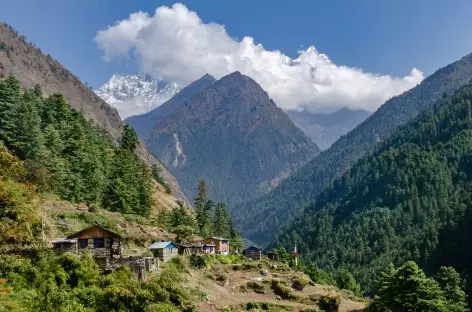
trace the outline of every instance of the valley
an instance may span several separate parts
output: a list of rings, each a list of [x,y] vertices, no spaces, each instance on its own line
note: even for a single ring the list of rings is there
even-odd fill
[[[472,54],[463,30],[472,26],[464,15],[472,6],[465,3],[430,5],[427,10],[415,3],[390,3],[387,10],[375,4],[342,2],[341,8],[357,18],[347,17],[329,3],[304,3],[298,6],[252,3],[250,11],[245,3],[154,3],[62,2],[22,0],[0,8],[0,32],[0,312],[214,312],[260,311],[331,312],[468,312],[472,306],[472,254],[469,247],[472,218]],[[37,15],[19,11],[27,7]]]

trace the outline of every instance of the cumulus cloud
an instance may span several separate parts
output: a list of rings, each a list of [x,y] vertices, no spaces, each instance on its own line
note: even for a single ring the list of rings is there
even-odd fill
[[[282,109],[307,109],[313,112],[328,112],[344,107],[373,111],[391,97],[412,88],[423,80],[423,73],[414,67],[406,77],[396,77],[365,72],[362,69],[336,65],[324,54],[319,53],[313,46],[299,52],[296,58],[292,59],[276,50],[272,51],[265,50],[261,44],[256,44],[252,37],[245,37],[240,41],[229,36],[223,25],[202,22],[198,15],[182,4],[177,3],[170,7],[163,6],[156,9],[154,15],[142,12],[133,13],[126,19],[120,21],[104,30],[99,31],[94,39],[103,51],[106,60],[125,57],[138,63],[142,71],[186,85],[207,73],[219,78],[235,71],[239,71],[257,81]]]

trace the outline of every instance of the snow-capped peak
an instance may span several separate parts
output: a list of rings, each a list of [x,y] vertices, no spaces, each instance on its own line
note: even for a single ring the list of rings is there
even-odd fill
[[[305,62],[309,64],[314,67],[321,65],[328,64],[332,64],[331,60],[329,59],[327,55],[319,52],[318,51],[314,46],[310,46],[308,49],[299,51],[300,54],[299,54],[298,58],[293,61],[296,63],[301,63]]]
[[[148,74],[134,75],[128,75],[114,74],[108,82],[94,92],[109,104],[117,109],[122,119],[126,118],[133,115],[137,115],[145,113],[157,107],[171,98],[181,90],[181,86],[176,83],[167,81],[159,77],[155,78]]]

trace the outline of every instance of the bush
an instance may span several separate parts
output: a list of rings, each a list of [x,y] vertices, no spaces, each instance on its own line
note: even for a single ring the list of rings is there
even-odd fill
[[[216,263],[217,263],[217,258],[213,255],[192,255],[189,257],[189,261],[190,267],[199,269],[212,267],[211,266]]]
[[[309,284],[309,281],[299,277],[295,277],[292,281],[292,288],[293,288],[299,291],[303,291],[304,287]]]
[[[318,303],[319,307],[323,310],[327,312],[336,312],[339,310],[339,306],[341,299],[339,296],[333,296],[327,295],[321,297]]]
[[[275,280],[272,280],[271,287],[275,294],[280,296],[282,299],[291,300],[297,300],[298,298],[298,296],[292,293],[291,289],[288,287],[284,285],[279,281]]]
[[[144,257],[152,257],[154,256],[152,252],[149,250],[145,252],[141,255]]]
[[[261,284],[257,282],[253,281],[248,281],[247,284],[247,289],[250,289],[256,293],[263,294],[267,293],[265,288],[264,285]]]

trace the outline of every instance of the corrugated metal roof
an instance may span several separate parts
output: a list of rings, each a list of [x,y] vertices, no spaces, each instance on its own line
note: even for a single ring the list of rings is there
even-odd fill
[[[222,237],[210,237],[205,239],[212,239],[220,241],[228,241],[230,240]]]
[[[77,242],[77,239],[60,238],[59,238],[49,241],[54,244],[55,243],[73,243]]]
[[[147,248],[149,249],[155,249],[172,248],[178,248],[171,242],[156,242],[154,243]],[[172,246],[169,246],[170,245]]]

